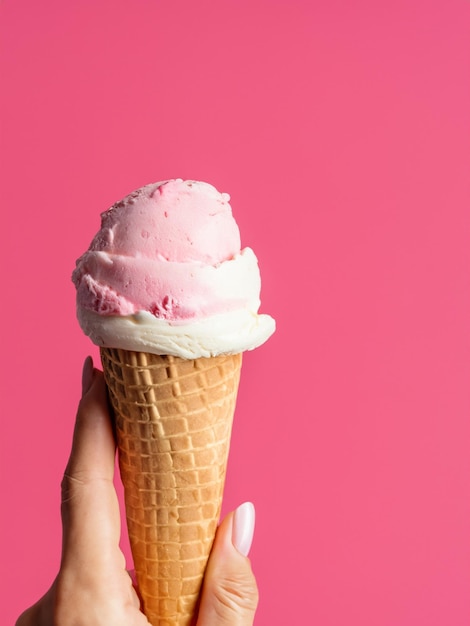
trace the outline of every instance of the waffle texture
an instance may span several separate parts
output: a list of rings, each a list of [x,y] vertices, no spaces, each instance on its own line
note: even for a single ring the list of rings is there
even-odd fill
[[[145,614],[153,626],[190,626],[194,616],[204,573],[220,514],[232,425],[242,358],[241,354],[191,360],[116,349],[101,348],[101,357],[110,399],[114,410],[121,476],[124,486],[127,522],[137,579]]]

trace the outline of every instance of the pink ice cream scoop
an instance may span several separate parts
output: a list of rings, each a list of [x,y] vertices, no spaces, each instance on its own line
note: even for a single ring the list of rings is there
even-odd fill
[[[158,343],[158,334],[168,335],[176,327],[187,336],[199,332],[198,325],[212,320],[221,333],[235,337],[242,327],[256,329],[256,335],[267,334],[261,343],[274,331],[274,321],[268,316],[256,314],[260,305],[259,295],[261,284],[257,260],[251,248],[241,249],[239,229],[233,217],[228,194],[219,192],[209,183],[176,179],[148,185],[132,193],[102,214],[101,227],[87,251],[78,259],[73,279],[77,289],[78,316],[83,329],[100,346],[111,342],[104,327],[109,322],[116,328],[116,317],[123,321],[132,335],[139,335],[139,323],[145,322],[145,337],[152,333],[154,342]],[[223,339],[220,349],[211,347],[208,352],[217,353],[238,351],[238,346],[229,349]],[[134,349],[150,348],[141,337]],[[128,338],[111,347],[130,347]],[[168,353],[167,344],[152,350],[159,353]],[[244,348],[257,347],[246,338]],[[253,341],[259,346],[260,341],[251,332]],[[149,323],[155,327],[149,332]]]

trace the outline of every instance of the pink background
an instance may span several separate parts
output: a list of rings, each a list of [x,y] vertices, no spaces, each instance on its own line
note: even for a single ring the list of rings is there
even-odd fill
[[[71,270],[99,225],[99,213],[128,192],[148,182],[177,176],[205,180],[230,193],[244,244],[256,249],[263,276],[263,310],[277,318],[278,332],[265,346],[246,356],[231,453],[225,511],[250,498],[257,504],[258,519],[252,559],[262,593],[257,626],[304,624],[324,626],[467,626],[470,622],[470,181],[470,2],[466,0],[5,0],[0,4],[2,59],[1,239],[2,347],[1,493],[2,623],[12,624],[16,615],[45,591],[57,570],[60,548],[59,485],[69,449],[83,357],[96,351],[82,334],[75,319]]]

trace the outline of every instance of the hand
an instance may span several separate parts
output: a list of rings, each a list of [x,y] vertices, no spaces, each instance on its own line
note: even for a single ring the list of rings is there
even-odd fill
[[[82,397],[78,410],[71,454],[62,483],[62,514],[63,534],[61,566],[57,577],[48,592],[33,606],[25,611],[17,620],[16,626],[150,626],[141,610],[137,593],[125,568],[125,559],[119,547],[120,531],[120,517],[118,501],[113,482],[115,453],[115,444],[107,403],[106,390],[102,372],[94,369],[89,357],[85,362],[82,383]],[[254,525],[254,510],[251,504],[246,503],[225,518],[218,529],[208,564],[201,597],[197,626],[252,626],[258,600],[257,587],[247,555],[250,548]]]

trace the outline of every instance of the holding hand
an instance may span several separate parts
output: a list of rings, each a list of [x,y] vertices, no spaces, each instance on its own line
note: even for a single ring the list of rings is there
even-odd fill
[[[62,558],[58,575],[49,591],[33,606],[24,612],[17,621],[16,626],[149,626],[149,622],[141,611],[137,593],[125,568],[125,559],[119,547],[120,533],[120,515],[118,501],[113,482],[114,473],[115,445],[107,403],[106,389],[102,373],[94,368],[89,357],[85,362],[83,373],[82,396],[78,410],[71,455],[62,482],[62,512],[63,534]],[[245,503],[225,518],[218,529],[206,571],[196,626],[252,626],[258,600],[257,587],[247,555],[250,549],[254,526],[254,509],[250,503]]]

